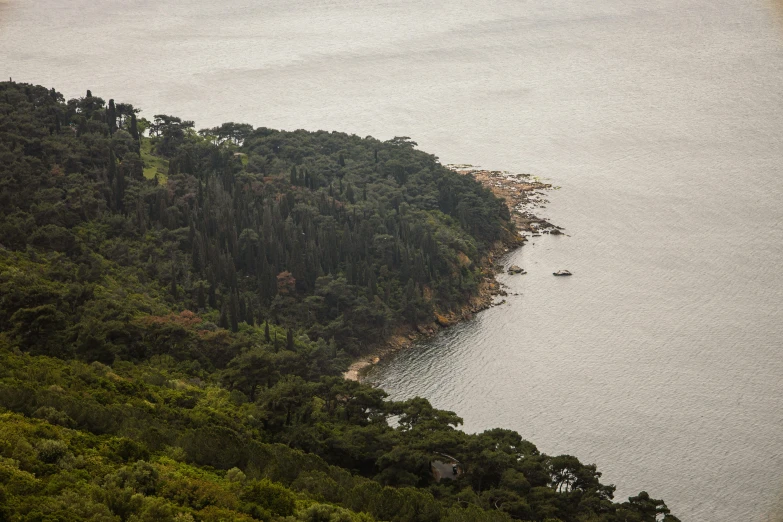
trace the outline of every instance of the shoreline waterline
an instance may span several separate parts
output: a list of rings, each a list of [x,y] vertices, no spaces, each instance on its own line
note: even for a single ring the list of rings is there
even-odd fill
[[[510,216],[510,221],[514,224],[516,237],[496,242],[486,256],[479,261],[483,274],[477,295],[471,297],[468,303],[457,310],[442,314],[437,311],[431,323],[416,327],[406,326],[393,334],[376,348],[355,360],[343,374],[344,379],[362,382],[375,365],[389,357],[416,344],[433,339],[441,330],[471,319],[476,314],[503,302],[496,302],[496,297],[508,295],[496,277],[507,259],[524,247],[530,236],[545,233],[554,235],[563,234],[562,229],[535,215],[533,209],[544,203],[542,191],[556,188],[528,174],[513,174],[503,171],[484,170],[470,165],[461,164],[446,166],[462,175],[471,175],[506,203]]]

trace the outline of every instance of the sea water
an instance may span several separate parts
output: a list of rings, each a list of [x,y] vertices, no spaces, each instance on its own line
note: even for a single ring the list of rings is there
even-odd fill
[[[537,212],[566,229],[569,237],[539,237],[506,260],[526,268],[528,276],[500,276],[511,294],[504,303],[382,364],[371,377],[397,400],[419,394],[463,417],[468,432],[499,426],[516,430],[549,454],[567,453],[599,466],[604,482],[618,484],[617,499],[645,491],[664,500],[683,521],[778,521],[783,479],[783,22],[780,0],[597,0],[593,2],[546,0],[349,2],[305,0],[270,1],[138,0],[125,2],[0,0],[0,77],[55,87],[69,97],[92,93],[143,107],[146,118],[161,112],[195,120],[199,129],[231,120],[276,128],[338,130],[385,139],[407,135],[444,161],[535,174],[560,187]],[[573,278],[553,278],[557,269],[571,269]]]

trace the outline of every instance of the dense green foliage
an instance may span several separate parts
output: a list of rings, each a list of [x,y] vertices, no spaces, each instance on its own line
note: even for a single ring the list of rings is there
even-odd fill
[[[601,484],[595,467],[568,456],[547,457],[514,432],[498,429],[471,436],[457,429],[462,422],[454,413],[436,410],[424,399],[390,402],[382,391],[340,377],[352,357],[395,332],[432,322],[434,314],[457,309],[475,295],[482,276],[481,260],[495,243],[514,236],[505,205],[471,178],[451,172],[405,137],[385,141],[327,132],[283,132],[231,123],[195,133],[192,122],[161,114],[146,122],[132,106],[91,96],[67,102],[52,89],[0,82],[0,513],[0,520],[99,520],[506,521],[674,521],[664,503],[643,493],[621,504],[612,503],[614,487]],[[429,464],[443,452],[461,461],[461,474],[455,479],[435,483]]]

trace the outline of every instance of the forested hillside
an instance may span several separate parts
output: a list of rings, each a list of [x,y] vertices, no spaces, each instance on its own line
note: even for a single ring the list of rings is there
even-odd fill
[[[433,409],[426,400],[387,401],[384,392],[340,377],[351,359],[394,333],[432,323],[435,314],[458,310],[474,297],[483,278],[482,260],[497,243],[515,238],[506,206],[472,178],[451,172],[405,137],[384,141],[331,132],[285,132],[233,123],[197,131],[192,123],[166,114],[143,120],[132,106],[92,96],[66,101],[56,91],[37,86],[0,82],[0,520],[29,521],[115,520],[468,521],[675,521],[663,502],[643,493],[620,504],[612,502],[614,487],[600,484],[600,472],[570,456],[547,457],[514,432],[498,429],[472,436],[457,430],[462,421],[453,413]],[[440,452],[461,462],[460,476],[436,484],[429,468]]]

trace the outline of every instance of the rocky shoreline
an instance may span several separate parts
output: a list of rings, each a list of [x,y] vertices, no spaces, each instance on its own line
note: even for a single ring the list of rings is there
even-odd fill
[[[494,303],[496,296],[503,296],[507,295],[494,276],[504,268],[496,262],[513,249],[523,246],[530,236],[545,234],[563,234],[562,229],[533,214],[535,208],[544,208],[545,201],[543,191],[555,188],[550,184],[544,183],[527,174],[511,174],[506,172],[483,170],[470,165],[446,165],[452,170],[464,175],[473,175],[480,183],[506,202],[518,235],[496,243],[485,258],[480,261],[483,279],[479,286],[479,293],[459,310],[443,314],[436,312],[432,322],[417,328],[406,327],[397,331],[386,341],[372,350],[372,354],[361,357],[354,361],[343,375],[345,379],[359,381],[363,379],[369,370],[383,358],[433,336],[441,329],[472,318],[474,314],[491,307]]]
[[[523,241],[527,239],[526,233],[538,234],[542,233],[561,234],[563,229],[539,217],[534,214],[536,208],[546,208],[544,204],[548,202],[543,191],[557,189],[553,185],[543,182],[529,174],[513,174],[508,172],[484,170],[470,165],[446,165],[452,170],[464,175],[472,175],[484,186],[490,190],[498,197],[505,200],[511,214],[511,219],[522,235]]]

